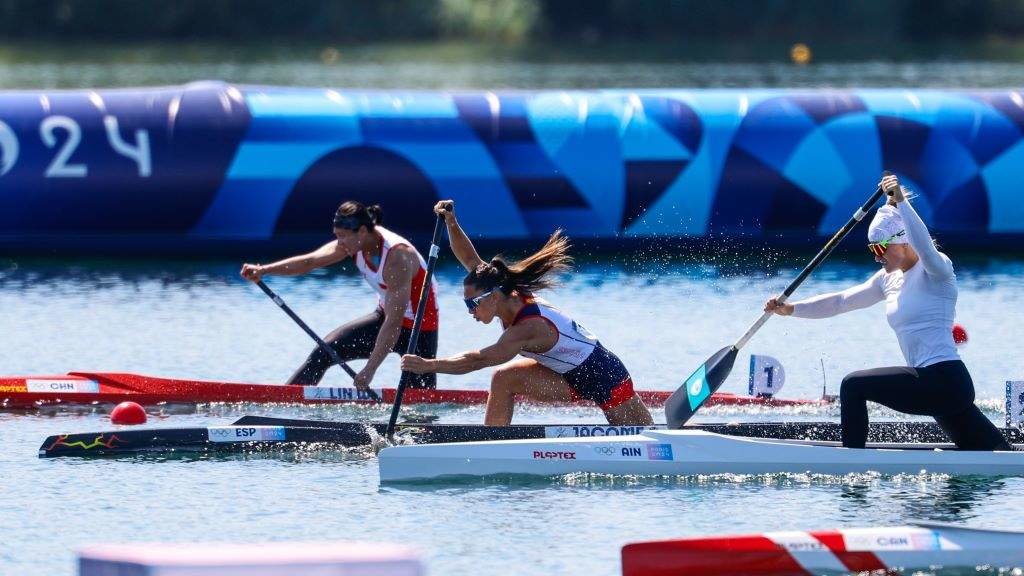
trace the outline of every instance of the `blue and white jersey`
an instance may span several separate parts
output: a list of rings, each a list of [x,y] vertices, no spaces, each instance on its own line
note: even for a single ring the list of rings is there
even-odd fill
[[[520,355],[534,360],[560,374],[564,374],[578,367],[591,356],[595,349],[601,346],[596,336],[572,319],[540,298],[532,296],[526,296],[522,307],[508,328],[530,318],[541,317],[558,332],[558,340],[550,349],[542,353],[521,351]]]

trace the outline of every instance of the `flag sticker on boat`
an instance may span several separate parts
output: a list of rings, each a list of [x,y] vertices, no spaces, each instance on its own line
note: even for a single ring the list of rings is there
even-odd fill
[[[696,410],[711,393],[706,382],[706,366],[703,365],[689,377],[685,383],[685,388],[687,392],[689,403],[691,410]]]
[[[895,550],[906,551],[939,550],[943,548],[939,533],[931,529],[908,527],[894,527],[892,528],[868,528],[840,530],[847,551],[862,551]]]
[[[669,461],[673,460],[672,445],[667,443],[660,443],[656,444],[646,444],[647,452],[647,456],[648,460],[665,460]]]
[[[362,390],[352,387],[330,387],[304,386],[303,391],[304,399],[309,400],[337,401],[341,402],[362,401],[376,401],[377,398],[383,398],[383,393],[382,389],[376,389]],[[376,394],[375,398],[372,394]]]
[[[33,393],[99,393],[100,389],[99,383],[91,380],[69,379],[26,379],[25,384],[28,392]]]
[[[210,442],[244,442],[267,441],[282,441],[286,440],[286,432],[284,427],[280,426],[214,426],[207,428],[208,432],[208,438]]]

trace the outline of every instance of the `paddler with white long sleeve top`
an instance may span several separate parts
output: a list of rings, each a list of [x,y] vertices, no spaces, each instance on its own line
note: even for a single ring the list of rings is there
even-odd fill
[[[888,203],[878,209],[868,229],[869,249],[882,268],[865,282],[840,292],[821,295],[795,302],[780,304],[773,298],[766,303],[765,310],[781,315],[805,318],[826,318],[885,302],[888,323],[895,333],[907,365],[856,371],[843,378],[840,395],[843,446],[863,449],[868,435],[867,401],[872,401],[904,413],[932,416],[958,448],[977,450],[1012,450],[995,425],[974,405],[975,391],[972,379],[955,346],[951,331],[958,294],[957,281],[951,260],[937,248],[925,224],[907,199],[908,190],[900,186],[896,175],[882,177],[880,184],[889,197]]]

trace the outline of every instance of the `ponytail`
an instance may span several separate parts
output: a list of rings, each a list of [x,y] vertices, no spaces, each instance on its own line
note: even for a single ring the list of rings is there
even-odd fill
[[[508,295],[515,291],[524,295],[555,286],[558,282],[554,275],[571,270],[573,259],[568,253],[570,246],[568,238],[563,235],[561,230],[556,230],[541,249],[520,261],[510,264],[500,255],[496,256],[488,263],[480,265],[465,277],[464,284],[470,284],[484,290],[500,289],[504,294]]]
[[[333,219],[333,227],[352,231],[356,231],[361,227],[366,227],[368,231],[373,231],[376,225],[382,224],[383,220],[383,209],[378,205],[367,206],[357,201],[346,201],[340,205]]]
[[[366,209],[372,220],[374,225],[379,225],[383,224],[383,211],[380,205],[376,204],[370,206]]]

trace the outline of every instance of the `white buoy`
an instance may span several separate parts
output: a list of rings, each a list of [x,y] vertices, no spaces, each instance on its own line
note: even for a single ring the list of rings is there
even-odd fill
[[[390,544],[345,541],[341,542],[277,542],[240,544],[224,543],[145,543],[89,546],[79,550],[79,576],[215,576],[424,576],[425,570],[419,552],[412,547]]]

